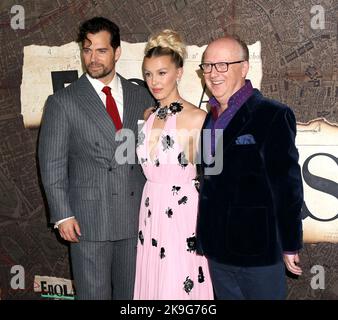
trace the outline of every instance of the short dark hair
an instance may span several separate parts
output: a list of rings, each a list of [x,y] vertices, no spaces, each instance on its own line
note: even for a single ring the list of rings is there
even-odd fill
[[[82,23],[79,28],[79,34],[78,32],[77,42],[83,44],[86,39],[89,40],[87,37],[88,33],[96,34],[97,33],[101,31],[105,31],[109,32],[111,36],[111,40],[110,42],[111,46],[115,49],[119,47],[120,45],[120,34],[119,27],[113,22],[103,17],[94,17]]]

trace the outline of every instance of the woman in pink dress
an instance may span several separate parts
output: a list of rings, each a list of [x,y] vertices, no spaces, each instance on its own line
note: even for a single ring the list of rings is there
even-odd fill
[[[147,180],[144,188],[139,217],[139,236],[137,250],[136,276],[134,294],[134,299],[149,299],[153,300],[172,299],[178,300],[189,299],[213,299],[213,291],[206,258],[196,254],[195,232],[198,203],[198,193],[195,187],[196,168],[194,164],[198,139],[205,117],[206,113],[182,98],[178,91],[177,84],[183,73],[183,60],[186,54],[185,47],[178,34],[171,30],[165,30],[151,37],[146,46],[143,67],[144,77],[151,92],[158,102],[156,106],[147,110],[145,114],[145,123],[138,137],[137,154]]]

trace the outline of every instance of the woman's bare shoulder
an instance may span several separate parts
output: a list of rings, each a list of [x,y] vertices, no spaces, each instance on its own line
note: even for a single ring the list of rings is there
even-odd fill
[[[187,103],[186,114],[186,118],[188,118],[190,123],[192,127],[196,127],[198,128],[202,126],[204,122],[205,118],[207,114],[206,111],[205,111],[190,103]]]
[[[205,118],[207,114],[205,110],[201,109],[198,107],[190,103],[188,103],[187,108],[188,113],[189,111],[189,116],[193,116],[196,119],[200,119],[200,118],[204,119]]]

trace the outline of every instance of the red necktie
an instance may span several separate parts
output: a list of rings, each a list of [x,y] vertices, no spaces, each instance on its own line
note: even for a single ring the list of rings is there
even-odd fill
[[[122,124],[117,107],[116,103],[111,93],[111,89],[109,86],[105,86],[102,90],[106,95],[106,109],[111,118],[112,119],[116,129],[116,131],[120,130],[122,128]]]

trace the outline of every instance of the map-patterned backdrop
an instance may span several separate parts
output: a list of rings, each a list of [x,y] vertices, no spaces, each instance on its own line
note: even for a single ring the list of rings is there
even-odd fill
[[[31,45],[50,46],[59,46],[75,41],[79,24],[84,20],[99,15],[109,18],[120,26],[122,40],[132,43],[145,42],[150,33],[169,27],[181,33],[189,45],[202,46],[226,32],[236,33],[249,44],[261,42],[262,73],[261,90],[265,95],[288,104],[294,111],[298,122],[304,124],[319,118],[325,119],[325,123],[338,124],[338,54],[337,50],[338,16],[338,3],[334,0],[170,0],[101,0],[16,1],[2,0],[0,6],[1,43],[0,76],[0,299],[42,299],[41,289],[69,293],[66,288],[67,279],[71,279],[67,245],[61,240],[48,223],[47,208],[41,189],[36,160],[38,129],[25,128],[21,111],[21,90],[24,55],[24,47]],[[288,299],[338,299],[338,244],[329,242],[305,243],[301,256],[304,273],[300,278],[287,277],[289,289]],[[338,161],[337,147],[330,155],[334,165],[334,175],[325,180],[330,189],[330,195],[337,205],[338,197],[338,181],[337,177]],[[338,205],[334,206],[332,216],[336,216]]]

